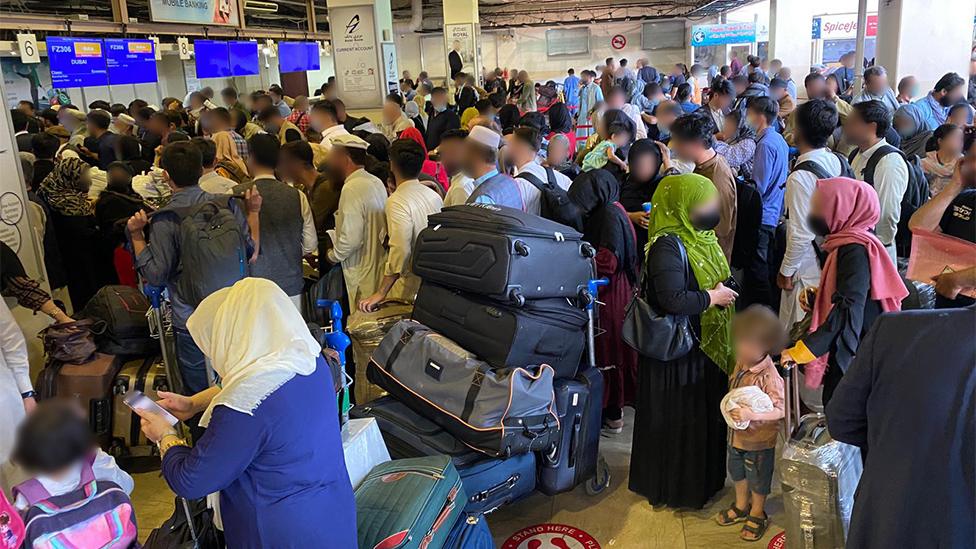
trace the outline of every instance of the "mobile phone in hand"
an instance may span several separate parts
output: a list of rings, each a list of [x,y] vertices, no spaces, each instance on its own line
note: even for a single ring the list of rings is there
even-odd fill
[[[144,411],[160,415],[164,417],[170,425],[175,426],[179,420],[169,412],[147,396],[141,391],[133,389],[123,395],[123,403],[135,411]]]

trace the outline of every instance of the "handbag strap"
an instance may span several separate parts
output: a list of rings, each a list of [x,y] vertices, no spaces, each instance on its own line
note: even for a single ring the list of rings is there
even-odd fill
[[[674,233],[669,233],[663,238],[672,237],[676,240],[680,258],[685,267],[686,280],[689,281],[693,275],[689,259],[687,255],[687,251],[680,237]],[[634,297],[640,295],[645,286],[647,274],[649,270],[648,265],[648,260],[650,253],[650,247],[646,255],[644,267],[641,271],[638,283],[634,290]]]

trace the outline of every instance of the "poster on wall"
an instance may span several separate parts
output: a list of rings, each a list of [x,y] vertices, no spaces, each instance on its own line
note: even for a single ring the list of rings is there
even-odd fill
[[[9,108],[15,108],[19,100],[29,98],[40,109],[48,108],[52,105],[67,104],[71,101],[67,90],[54,88],[51,82],[49,65],[46,58],[37,64],[25,64],[16,58],[1,58],[0,63],[2,69],[3,83],[6,94],[6,102]]]
[[[220,25],[237,26],[239,21],[238,0],[149,0],[150,16],[153,22],[191,23],[207,25]]]
[[[465,24],[451,24],[445,26],[445,48],[448,53],[448,74],[450,74],[450,59],[452,51],[457,52],[461,58],[462,66],[461,71],[470,74],[477,74],[480,72],[476,70],[476,52],[474,42],[474,25],[467,23]]]
[[[386,86],[386,91],[390,93],[397,93],[399,90],[399,72],[398,68],[395,43],[390,42],[383,42],[381,45],[384,63],[384,71]]]
[[[738,44],[755,43],[757,31],[755,22],[742,22],[740,23],[728,23],[709,25],[696,25],[692,27],[690,46],[696,47],[729,44]]]
[[[329,16],[333,31],[333,45],[336,76],[339,87],[339,92],[349,107],[356,108],[365,108],[378,107],[381,103],[381,78],[377,48],[375,23],[371,5],[329,8]]]

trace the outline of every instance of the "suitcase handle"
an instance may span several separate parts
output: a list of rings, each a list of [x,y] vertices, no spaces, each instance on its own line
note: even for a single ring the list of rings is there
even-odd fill
[[[784,406],[785,410],[783,425],[783,431],[784,441],[789,441],[795,428],[799,426],[800,421],[799,378],[796,371],[797,365],[794,361],[782,362],[781,366],[785,383],[786,393],[784,401]]]

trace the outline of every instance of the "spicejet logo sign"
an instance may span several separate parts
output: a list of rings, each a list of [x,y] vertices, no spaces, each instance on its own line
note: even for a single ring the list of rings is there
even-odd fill
[[[346,26],[347,35],[356,31],[360,22],[360,18],[357,13],[349,22]]]

